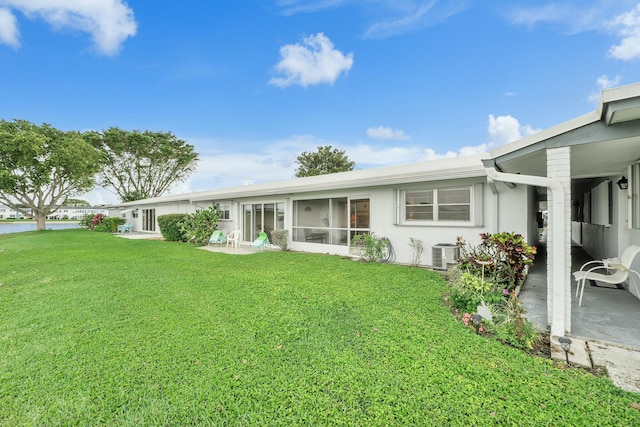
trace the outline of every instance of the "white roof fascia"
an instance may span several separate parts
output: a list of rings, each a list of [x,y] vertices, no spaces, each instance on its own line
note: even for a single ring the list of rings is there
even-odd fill
[[[636,97],[640,97],[640,83],[636,83],[627,85],[604,90],[602,92],[599,106],[601,111],[603,106],[612,102]]]
[[[640,105],[639,101],[640,95],[640,83],[609,89],[602,92],[599,109],[602,118],[607,126],[617,123],[632,120],[636,120],[640,118]]]

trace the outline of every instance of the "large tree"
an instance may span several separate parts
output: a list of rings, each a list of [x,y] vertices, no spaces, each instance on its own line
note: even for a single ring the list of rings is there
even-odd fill
[[[46,217],[56,211],[68,197],[90,190],[95,184],[95,175],[100,169],[101,153],[85,141],[79,132],[64,132],[56,129],[47,124],[39,126],[25,120],[16,120],[12,121],[0,120],[0,202],[37,221],[37,230],[44,230]]]
[[[304,152],[297,157],[296,162],[299,166],[296,170],[296,177],[304,177],[350,171],[354,169],[355,163],[349,159],[344,150],[332,149],[332,146],[319,146],[317,152]]]
[[[85,136],[93,145],[101,149],[105,154],[105,159],[100,177],[100,184],[107,188],[112,188],[123,202],[131,201],[161,196],[174,184],[185,180],[197,168],[198,156],[193,147],[169,132],[135,131],[128,131],[114,127],[102,132],[86,132]]]

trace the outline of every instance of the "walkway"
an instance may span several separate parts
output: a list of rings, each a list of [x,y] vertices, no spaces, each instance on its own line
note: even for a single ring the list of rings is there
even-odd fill
[[[200,249],[212,252],[240,255],[245,255],[264,251],[265,249],[254,248],[249,245],[240,244],[237,248],[223,244],[219,244],[217,245],[210,245],[199,247],[197,248]],[[135,232],[131,233],[126,233],[116,234],[117,236],[129,239],[139,239],[162,240],[163,238],[161,234],[148,232]]]
[[[575,296],[576,283],[570,278],[572,285],[572,316],[571,320],[572,330],[569,336],[573,341],[570,353],[570,362],[588,367],[602,366],[607,368],[610,377],[615,384],[626,390],[640,393],[640,335],[637,331],[637,327],[640,323],[640,300],[633,296],[628,290],[605,286],[585,286],[582,306],[578,307],[578,300]],[[519,297],[524,307],[528,312],[527,317],[540,328],[547,329],[546,249],[543,244],[539,246],[535,264],[530,271]],[[591,259],[581,247],[572,247],[572,271],[579,269],[582,264]],[[552,345],[552,358],[565,360],[564,352],[556,346]]]

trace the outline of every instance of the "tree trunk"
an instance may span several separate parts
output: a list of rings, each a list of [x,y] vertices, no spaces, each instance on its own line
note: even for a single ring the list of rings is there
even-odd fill
[[[42,213],[36,213],[35,216],[36,221],[37,225],[37,230],[45,230],[45,226],[46,226],[45,222],[46,216]]]

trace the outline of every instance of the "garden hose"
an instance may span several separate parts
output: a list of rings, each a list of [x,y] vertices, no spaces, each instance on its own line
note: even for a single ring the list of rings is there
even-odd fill
[[[395,253],[389,239],[385,237],[381,239],[386,242],[385,246],[386,248],[386,252],[380,262],[389,263],[393,263],[395,260]]]

